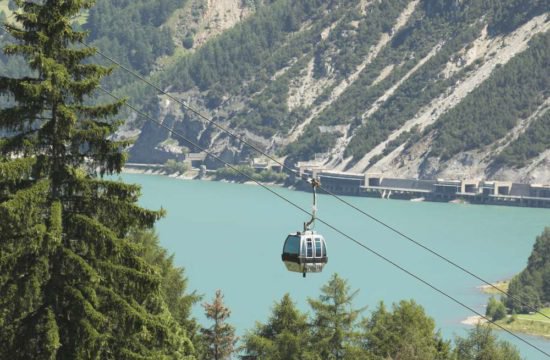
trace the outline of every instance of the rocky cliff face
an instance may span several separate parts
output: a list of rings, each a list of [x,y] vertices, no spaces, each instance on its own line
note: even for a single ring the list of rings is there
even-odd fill
[[[524,182],[550,183],[550,142],[549,59],[550,27],[549,14],[542,1],[522,6],[511,0],[491,7],[482,1],[358,0],[343,2],[312,1],[300,6],[288,1],[258,2],[255,14],[250,10],[235,12],[241,4],[220,8],[216,19],[225,14],[240,25],[197,45],[195,54],[172,67],[160,81],[170,93],[220,124],[289,164],[315,158],[331,169],[360,173],[375,172],[397,177],[434,178],[438,177],[496,179]],[[156,115],[167,124],[231,163],[255,156],[254,152],[188,112],[177,103],[159,96]],[[162,162],[181,155],[185,147],[195,151],[192,146],[151,125],[145,125],[132,152],[132,160],[138,162]],[[219,166],[212,160],[209,167]],[[215,10],[204,13],[211,17]]]

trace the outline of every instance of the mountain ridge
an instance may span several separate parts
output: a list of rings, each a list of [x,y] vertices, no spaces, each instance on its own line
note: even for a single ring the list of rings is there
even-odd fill
[[[198,0],[170,0],[154,5],[144,0],[138,11],[143,22],[152,17],[145,12],[151,7],[162,16],[146,26],[154,26],[163,42],[161,50],[147,57],[148,64],[137,68],[143,75],[178,99],[290,166],[298,162],[315,160],[328,169],[358,173],[375,172],[388,176],[426,179],[439,177],[456,178],[462,177],[550,184],[550,123],[548,104],[550,22],[548,11],[541,0],[525,2],[514,0],[488,3],[480,0],[354,0],[350,1],[226,0],[217,2]],[[126,75],[120,75],[108,86],[169,126],[230,163],[240,163],[258,156],[250,149],[187,111],[180,105]],[[118,136],[137,138],[131,150],[131,161],[143,163],[163,163],[169,159],[181,159],[186,152],[199,150],[138,117],[131,116]],[[99,19],[100,9],[83,26],[96,34],[105,34],[97,44],[103,52],[102,44],[114,44]],[[135,63],[131,45],[118,51]],[[210,158],[205,162],[210,169],[223,166]],[[165,44],[167,34],[171,34],[173,45]],[[101,8],[116,7],[102,0]]]
[[[434,127],[446,113],[454,109],[513,59],[530,48],[530,40],[537,36],[548,37],[548,12],[527,9],[529,14],[514,28],[500,33],[495,30],[495,22],[487,19],[492,9],[472,10],[478,2],[442,2],[438,15],[428,15],[438,1],[390,1],[385,4],[375,1],[357,1],[347,5],[331,2],[327,4],[311,1],[311,8],[296,12],[303,17],[291,29],[279,28],[279,42],[258,47],[275,57],[284,53],[285,47],[293,47],[295,51],[274,64],[261,65],[263,60],[245,62],[258,72],[244,76],[241,86],[224,88],[224,76],[231,77],[222,68],[210,67],[214,73],[223,76],[212,84],[202,85],[196,73],[189,72],[190,77],[197,76],[196,85],[171,85],[171,93],[190,101],[207,115],[291,165],[298,161],[321,159],[326,168],[340,171],[363,172],[381,172],[390,176],[422,178],[451,177],[495,178],[521,182],[550,182],[548,148],[526,159],[521,166],[495,165],[496,157],[515,140],[522,137],[532,123],[542,121],[545,125],[548,91],[545,84],[537,95],[543,98],[521,119],[517,118],[503,136],[487,145],[483,139],[475,149],[460,151],[446,159],[437,158],[429,149],[441,131]],[[236,163],[255,155],[221,133],[187,115],[178,116],[176,108],[169,121],[177,129],[230,162]],[[238,27],[269,25],[268,9],[289,22],[288,17],[295,9],[290,1],[274,1],[260,8]],[[432,92],[416,106],[400,101],[408,114],[399,113],[400,121],[388,126],[394,105],[416,82]],[[231,29],[204,45],[223,58],[226,50],[237,53],[245,51],[223,46],[231,37],[246,36],[243,30]],[[134,158],[142,162],[148,158],[140,155],[142,149],[151,149],[150,128],[146,128],[133,151]],[[196,57],[203,57],[195,65],[199,73],[209,59],[208,49],[197,49]],[[381,14],[387,14],[385,22],[377,28],[368,23]],[[412,39],[418,42],[427,42],[425,47],[406,43]],[[478,19],[464,15],[476,11],[483,16]],[[317,39],[316,45],[302,45],[308,39]],[[363,101],[353,93],[362,94],[372,92]],[[353,150],[365,139],[370,145],[360,145],[364,150]],[[193,69],[193,65],[180,65],[180,70]],[[354,101],[363,103],[353,106],[341,105]],[[353,47],[353,52],[346,53],[348,44]],[[303,52],[296,52],[297,46],[303,46]],[[549,71],[542,69],[545,81]],[[343,107],[349,114],[344,114],[338,109]],[[217,167],[212,160],[207,165]],[[245,38],[252,43],[255,37]],[[413,145],[410,138],[418,138]]]

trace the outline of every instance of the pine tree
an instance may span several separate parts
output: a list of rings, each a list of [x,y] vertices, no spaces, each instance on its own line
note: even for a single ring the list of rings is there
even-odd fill
[[[314,312],[314,319],[313,324],[315,328],[313,347],[315,348],[321,359],[331,360],[352,359],[357,359],[361,356],[361,352],[357,345],[359,333],[357,328],[359,317],[364,308],[358,309],[353,308],[353,300],[359,290],[350,293],[350,287],[345,279],[340,278],[337,274],[334,274],[328,283],[321,288],[321,294],[318,300],[312,299],[307,299]]]
[[[289,294],[285,294],[281,301],[275,304],[271,316],[266,324],[258,324],[255,330],[247,334],[244,339],[244,348],[248,355],[254,356],[263,360],[296,360],[308,358],[310,353],[309,344],[311,337],[310,327],[307,321],[307,316],[299,311],[291,299]]]
[[[161,281],[162,297],[175,321],[179,323],[186,331],[192,341],[198,334],[199,327],[196,320],[191,315],[192,306],[201,300],[201,296],[194,291],[187,294],[188,280],[184,272],[184,268],[174,266],[174,255],[169,255],[166,249],[162,248],[158,235],[154,230],[144,230],[142,231],[133,231],[129,236],[130,240],[141,246],[140,254],[144,258],[146,262],[157,268],[162,280]]]
[[[521,358],[520,354],[514,346],[505,341],[499,341],[497,337],[489,326],[477,325],[474,329],[470,330],[466,338],[458,337],[455,339],[456,345],[453,359],[460,360],[481,360],[485,359],[498,360],[520,360]]]
[[[449,359],[450,344],[443,340],[439,332],[435,332],[435,321],[426,315],[423,308],[412,301],[401,301],[393,306],[392,311],[388,311],[382,302],[365,325],[365,347],[372,354],[382,358],[420,360],[426,360]]]
[[[502,301],[497,300],[495,297],[491,296],[488,302],[485,315],[493,321],[495,321],[500,320],[506,317],[507,311],[506,313],[506,308],[502,302]]]
[[[508,292],[509,296],[504,299],[506,306],[511,310],[521,313],[527,313],[537,309],[541,308],[543,303],[550,302],[550,228],[546,228],[541,235],[537,236],[532,252],[528,260],[527,267],[510,281]]]
[[[214,323],[211,327],[202,329],[203,339],[206,348],[205,355],[205,359],[212,360],[221,360],[228,359],[234,351],[234,347],[236,343],[237,339],[235,335],[235,328],[226,322],[230,315],[230,310],[224,305],[221,290],[217,290],[215,297],[212,303],[204,303],[203,305],[206,317],[214,321]]]
[[[101,175],[120,172],[126,157],[123,150],[128,144],[108,139],[118,125],[112,119],[124,102],[90,106],[87,101],[98,86],[101,78],[112,70],[84,61],[96,51],[78,45],[87,34],[71,29],[69,20],[94,3],[86,0],[45,0],[40,2],[20,1],[15,24],[6,27],[17,43],[4,47],[6,55],[22,55],[28,62],[33,75],[22,78],[0,77],[0,94],[8,95],[13,105],[0,110],[0,147],[0,295],[0,359],[182,359],[194,350],[183,329],[172,318],[162,299],[160,275],[140,255],[140,246],[128,240],[127,236],[132,229],[150,228],[162,213],[138,207],[139,187],[102,179]]]

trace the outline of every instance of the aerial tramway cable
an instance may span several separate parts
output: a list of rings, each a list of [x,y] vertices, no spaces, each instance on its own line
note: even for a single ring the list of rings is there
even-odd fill
[[[402,271],[442,295],[459,305],[468,310],[512,336],[541,353],[550,359],[550,354],[520,336],[498,324],[476,310],[417,275],[385,256],[369,247],[321,218],[317,217],[315,219],[352,242]],[[305,214],[312,215],[308,211],[277,192],[253,178],[233,165],[226,162],[222,159],[193,141],[162,123],[156,120],[149,115],[139,110],[128,102],[124,105],[131,109],[139,115],[153,122],[177,136],[191,145],[200,149],[213,158],[217,160],[279,198]],[[118,101],[122,99],[101,87],[99,88],[114,99]]]
[[[395,233],[406,240],[414,244],[451,265],[495,290],[500,293],[507,296],[540,315],[550,320],[550,316],[544,313],[527,303],[503,290],[452,260],[430,248],[399,230],[361,209],[329,190],[319,186],[319,189],[360,213],[382,226]],[[166,96],[186,109],[230,136],[248,146],[269,159],[281,166],[289,172],[297,175],[296,170],[290,168],[272,156],[263,151],[242,137],[235,134],[223,126],[210,119],[204,115],[160,88],[139,74],[133,71],[107,55],[96,49],[97,53],[104,58],[120,67],[127,72],[141,81],[152,87],[160,93]],[[94,48],[81,41],[81,44],[89,48]],[[300,176],[297,177],[303,180]]]

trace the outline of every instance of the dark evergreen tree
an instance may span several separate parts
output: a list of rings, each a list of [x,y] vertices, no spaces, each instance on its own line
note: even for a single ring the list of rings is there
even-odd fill
[[[313,323],[314,327],[313,340],[312,346],[321,359],[331,360],[352,359],[356,359],[361,355],[361,350],[358,345],[359,333],[357,328],[359,317],[364,308],[358,309],[353,309],[353,300],[359,291],[350,292],[350,287],[346,280],[334,274],[328,283],[321,288],[321,294],[318,300],[314,299],[307,299],[314,312],[314,318]]]
[[[486,316],[490,318],[491,320],[496,321],[505,318],[507,313],[505,305],[500,301],[496,299],[493,297],[491,297],[488,302],[486,310]]]
[[[20,2],[15,24],[6,27],[17,43],[4,47],[7,55],[22,55],[27,61],[34,74],[23,78],[0,77],[0,93],[10,96],[12,106],[0,110],[0,133],[6,134],[0,141],[0,278],[0,359],[181,359],[192,353],[192,346],[183,329],[172,317],[162,298],[161,276],[140,255],[140,247],[126,238],[130,230],[149,228],[163,214],[138,207],[139,187],[102,179],[97,175],[119,173],[126,157],[122,150],[128,144],[108,139],[118,124],[111,120],[124,102],[90,106],[85,103],[102,77],[110,73],[111,69],[84,62],[95,50],[78,46],[86,33],[72,30],[69,20],[94,3],[86,0],[46,0],[38,2]]]
[[[455,339],[456,346],[453,356],[454,354],[456,360],[521,360],[521,357],[517,349],[512,345],[505,341],[498,341],[497,337],[492,331],[490,327],[481,325],[477,325],[474,329],[471,330],[466,338],[459,337]]]
[[[224,305],[221,290],[217,290],[215,297],[212,303],[204,303],[203,306],[205,309],[205,316],[215,322],[211,327],[202,329],[203,337],[203,342],[206,348],[204,360],[220,360],[229,359],[231,355],[234,351],[234,347],[237,341],[235,334],[235,328],[226,322],[230,315],[230,310]]]
[[[537,236],[532,252],[528,260],[527,267],[510,281],[508,292],[509,296],[505,300],[506,305],[511,311],[515,311],[519,313],[527,313],[539,308],[545,303],[550,303],[550,228],[546,228],[540,236]]]
[[[272,310],[272,315],[266,324],[258,324],[254,330],[245,336],[243,348],[248,355],[253,356],[263,360],[295,360],[311,358],[312,354],[310,348],[311,328],[307,322],[307,316],[299,311],[295,306],[289,294],[285,294],[281,301],[275,304]]]
[[[365,345],[369,352],[384,359],[436,360],[449,358],[450,344],[442,339],[441,335],[435,331],[435,321],[426,315],[423,308],[412,301],[402,301],[398,304],[393,304],[393,311],[388,311],[382,302],[372,315],[371,319],[367,322],[365,336],[366,340]]]
[[[184,269],[174,265],[174,255],[168,255],[167,250],[161,247],[159,242],[159,238],[154,230],[142,230],[140,231],[132,231],[128,239],[141,246],[140,253],[143,258],[150,264],[155,267],[161,278],[162,297],[174,319],[185,329],[191,340],[196,339],[198,334],[198,325],[195,319],[191,315],[192,306],[203,298],[194,291],[187,294],[188,280],[184,273]]]

